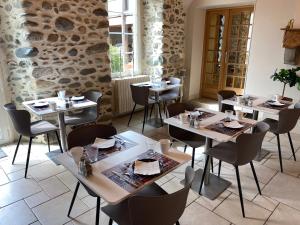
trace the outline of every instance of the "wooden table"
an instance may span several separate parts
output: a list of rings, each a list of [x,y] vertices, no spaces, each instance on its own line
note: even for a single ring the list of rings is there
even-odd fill
[[[215,115],[211,117],[204,119],[200,122],[200,128],[197,129],[189,126],[191,125],[181,122],[178,117],[174,117],[170,118],[164,120],[164,122],[168,124],[194,133],[205,137],[206,139],[205,150],[212,147],[212,141],[214,140],[218,142],[226,142],[234,140],[237,136],[249,129],[249,127],[240,129],[236,134],[232,136],[224,134],[211,130],[207,129],[207,126],[217,123],[226,117],[224,113],[223,113],[207,109],[199,108],[196,110],[200,110],[205,112],[214,113]],[[202,194],[212,200],[216,198],[224,191],[225,191],[228,186],[230,186],[230,182],[218,177],[213,174],[210,174],[210,161],[208,165],[207,173],[204,185],[202,189]],[[196,171],[196,177],[194,182],[191,188],[197,192],[199,191],[201,177],[204,170],[200,169]],[[256,121],[251,119],[244,118],[241,122],[244,122],[250,124],[252,128],[256,123]]]
[[[142,85],[151,87],[149,89],[149,90],[154,93],[156,103],[157,102],[159,101],[159,94],[164,91],[170,90],[183,86],[180,84],[168,84],[170,82],[167,82],[167,86],[161,82],[157,83],[145,82],[140,82],[142,83],[138,83],[132,84],[137,86]],[[147,120],[147,124],[149,124],[157,128],[161,127],[161,121],[159,117],[159,115],[158,108],[156,108],[154,116],[154,118]]]
[[[58,121],[60,132],[60,137],[63,150],[63,151],[67,151],[66,132],[66,128],[64,118],[65,112],[82,109],[97,106],[97,103],[86,99],[83,101],[73,102],[72,106],[68,108],[64,107],[56,107],[56,109],[52,109],[50,106],[46,108],[41,109],[37,109],[32,106],[34,103],[43,101],[44,102],[49,102],[47,103],[55,102],[58,106],[60,100],[56,97],[52,97],[54,98],[48,98],[36,100],[26,101],[22,103],[25,107],[27,109],[34,114],[40,117],[51,115],[55,115],[55,113],[58,117]]]
[[[277,107],[269,108],[264,106],[263,104],[270,99],[264,97],[252,95],[249,95],[254,98],[255,98],[252,103],[252,106],[250,106],[240,103],[237,102],[235,98],[226,99],[222,101],[222,104],[225,104],[235,106],[240,108],[249,110],[253,111],[253,118],[254,120],[258,120],[259,111],[260,112],[261,112],[273,115],[278,115],[279,113],[283,108],[280,107],[276,108]],[[265,158],[265,156],[269,154],[269,151],[265,150],[266,149],[261,149],[255,159],[256,161],[260,161]],[[291,106],[294,104],[292,102],[282,101],[282,103],[290,104],[288,105]]]
[[[147,146],[147,142],[151,142],[156,143],[154,151],[161,153],[159,143],[138,133],[132,131],[129,131],[118,134],[119,135],[138,144],[133,147],[123,151],[113,153],[106,158],[93,164],[92,165],[93,169],[93,173],[90,177],[86,178],[78,174],[78,168],[72,157],[70,156],[70,152],[66,152],[58,156],[58,161],[76,177],[96,194],[101,197],[110,204],[117,204],[132,195],[133,195],[146,185],[150,184],[154,182],[167,174],[165,173],[155,176],[148,182],[144,185],[136,189],[132,192],[129,192],[118,185],[107,177],[103,175],[103,172],[117,165],[121,164],[138,156],[148,150]],[[173,168],[174,169],[187,162],[192,158],[188,155],[183,153],[176,150],[172,150],[167,154],[164,155],[178,162],[178,166]]]

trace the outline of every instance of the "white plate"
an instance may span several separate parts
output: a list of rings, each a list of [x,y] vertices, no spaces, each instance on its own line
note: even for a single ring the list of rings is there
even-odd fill
[[[80,101],[85,99],[85,96],[74,96],[70,99],[73,101]]]
[[[49,103],[44,101],[39,101],[41,102],[37,102],[33,104],[33,107],[39,108],[49,106]]]
[[[278,101],[268,101],[268,104],[274,106],[283,106],[286,104],[281,103]]]
[[[110,139],[104,139],[96,138],[96,139],[93,145],[91,146],[99,149],[103,149],[112,148],[115,144],[115,140],[114,138]]]
[[[239,123],[238,121],[233,121],[229,122],[224,122],[224,126],[228,128],[235,129],[239,129],[244,127],[244,125]]]

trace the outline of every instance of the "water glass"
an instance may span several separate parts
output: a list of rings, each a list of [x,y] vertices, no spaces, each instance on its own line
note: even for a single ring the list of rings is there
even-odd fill
[[[225,119],[231,121],[233,116],[233,111],[231,110],[225,110],[225,117],[226,115]]]
[[[88,155],[89,159],[91,162],[95,162],[98,161],[98,157],[99,151],[97,148],[92,148],[94,149],[90,149],[88,152]]]
[[[167,154],[170,148],[171,141],[168,139],[160,139],[159,142],[160,142],[161,152],[165,154]]]

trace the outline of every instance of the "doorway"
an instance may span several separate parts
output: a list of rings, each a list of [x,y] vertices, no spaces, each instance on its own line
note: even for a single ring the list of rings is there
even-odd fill
[[[253,23],[253,16],[254,10],[253,6],[244,7],[208,10],[207,9],[205,27],[204,52],[201,84],[201,96],[204,97],[216,99],[218,90],[232,90],[239,94],[243,94],[245,85],[251,39]]]

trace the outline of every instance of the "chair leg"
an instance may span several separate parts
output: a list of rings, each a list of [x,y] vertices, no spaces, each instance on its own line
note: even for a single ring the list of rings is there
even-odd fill
[[[194,168],[195,152],[195,148],[193,148],[192,154],[192,158],[191,167]]]
[[[13,165],[15,161],[15,160],[19,147],[22,137],[22,135],[20,135],[18,141],[15,151],[14,156],[12,162]]]
[[[48,146],[48,152],[50,152],[50,148],[49,135],[50,134],[46,133]]]
[[[57,131],[55,131],[56,136],[60,149],[61,153],[63,153],[63,151],[60,140],[59,136]]]
[[[184,149],[184,153],[186,153],[187,147],[187,145],[185,145]]]
[[[134,113],[136,106],[136,102],[135,104],[132,111],[127,125],[129,126],[131,120]]]
[[[280,168],[281,172],[283,172],[282,157],[281,154],[281,150],[280,139],[279,134],[275,135],[277,136],[278,152],[279,156]]]
[[[255,179],[256,184],[260,195],[261,195],[261,191],[258,180],[255,170],[252,160],[250,163],[253,175]]]
[[[68,212],[67,216],[70,217],[70,214],[74,204],[77,194],[80,184],[79,180],[76,185],[75,189],[71,202]]]
[[[99,225],[100,213],[100,206],[101,198],[99,197],[97,197],[97,201],[96,212],[96,220],[95,224],[98,225]]]
[[[155,104],[152,104],[150,112],[150,116],[149,119],[151,119],[152,115],[152,114],[154,107]]]
[[[177,220],[176,225],[180,225],[179,220],[178,222]]]
[[[157,106],[158,104],[158,109],[161,122],[161,126],[163,126],[163,121],[161,113],[160,104],[158,101]]]
[[[235,166],[237,180],[239,193],[240,202],[241,206],[242,212],[243,217],[245,217],[244,205],[243,201],[243,197],[242,192],[240,179],[238,166]]]
[[[113,221],[110,217],[109,221],[109,225],[113,225]]]
[[[218,173],[218,177],[220,177],[221,170],[222,162],[223,161],[219,160]]]
[[[294,161],[296,161],[296,157],[293,144],[291,137],[290,132],[288,132],[288,136],[289,140],[293,155]]]
[[[214,172],[214,167],[213,162],[213,158],[211,158],[211,170],[213,174]]]
[[[206,173],[206,171],[207,169],[210,156],[208,154],[207,156],[203,172],[200,184],[199,193],[200,196],[201,194],[201,192],[204,180]]]
[[[28,148],[27,158],[26,163],[25,174],[25,178],[27,178],[27,174],[28,170],[29,162],[31,150],[31,146],[33,137],[30,137]]]
[[[142,134],[144,132],[144,128],[147,117],[148,112],[147,114],[148,110],[148,106],[145,106],[144,109],[144,117],[143,121]]]

